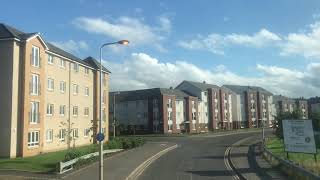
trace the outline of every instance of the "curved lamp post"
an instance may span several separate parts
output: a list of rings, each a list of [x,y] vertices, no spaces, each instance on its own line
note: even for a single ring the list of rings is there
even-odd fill
[[[100,78],[99,95],[100,96],[99,105],[100,111],[99,116],[100,120],[99,121],[99,134],[102,134],[102,48],[109,45],[119,44],[122,45],[128,45],[129,43],[129,41],[127,40],[121,40],[119,41],[110,43],[106,43],[102,45],[101,44],[100,51]],[[103,180],[103,141],[99,141],[99,147],[100,145],[99,152],[99,158],[100,156],[99,165],[99,179],[102,180]]]

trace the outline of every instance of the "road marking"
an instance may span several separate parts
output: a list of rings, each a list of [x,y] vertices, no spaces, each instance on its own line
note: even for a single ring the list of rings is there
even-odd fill
[[[152,165],[152,163],[163,155],[172,150],[178,147],[178,145],[176,144],[161,151],[149,158],[141,164],[133,171],[130,174],[125,180],[136,180],[151,163]]]
[[[248,140],[249,139],[253,137],[246,137],[248,138],[244,138],[234,143],[226,149],[224,156],[224,161],[226,166],[228,170],[234,172],[230,174],[234,174],[235,172],[235,175],[233,175],[233,178],[237,180],[245,179],[240,173],[240,177],[238,173],[240,172],[237,172],[235,166],[233,164],[235,163],[233,163],[231,158],[230,153],[232,150],[233,146],[239,145],[243,142]]]

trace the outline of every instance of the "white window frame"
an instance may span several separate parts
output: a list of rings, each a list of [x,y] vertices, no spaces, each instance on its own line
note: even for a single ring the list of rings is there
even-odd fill
[[[30,124],[38,124],[40,122],[39,117],[40,119],[39,114],[39,102],[35,101],[31,101],[30,104],[31,104],[30,107],[30,118],[29,120]]]
[[[28,132],[28,147],[32,148],[33,147],[37,147],[39,146],[40,136],[40,132],[38,131],[32,131]]]
[[[46,113],[47,111],[47,116],[53,116],[54,112],[54,104],[47,104],[47,109]]]
[[[79,93],[79,85],[77,84],[73,84],[73,94],[76,95]]]
[[[61,141],[65,141],[66,129],[60,129],[59,132],[59,140]]]
[[[73,115],[74,117],[78,116],[79,112],[79,110],[78,106],[73,106]]]
[[[89,107],[85,107],[84,110],[84,116],[89,116]]]
[[[59,89],[61,93],[64,93],[66,90],[66,82],[64,81],[60,81],[60,84]]]
[[[48,55],[48,64],[52,64],[50,65],[54,64],[54,57],[52,55]]]
[[[73,69],[75,72],[79,72],[79,68],[80,70],[79,65],[78,63],[74,63],[73,65]]]
[[[88,75],[89,75],[89,70],[90,72],[89,68],[85,67],[85,74]]]
[[[47,83],[48,83],[47,90],[50,91],[54,91],[54,79],[50,78],[48,78]]]
[[[31,65],[34,67],[40,67],[40,51],[39,47],[33,46],[32,45],[32,50],[31,59],[32,57],[31,61]]]
[[[40,81],[39,74],[32,74],[31,77],[31,85],[30,83],[31,89],[31,95],[39,95],[40,87]]]
[[[66,106],[64,105],[60,105],[59,110],[60,117],[61,116],[65,116],[65,112]],[[63,113],[62,114],[62,112],[63,112]]]
[[[72,128],[72,138],[75,139],[79,138],[78,128],[74,128],[73,130]]]
[[[84,137],[89,137],[90,131],[90,129],[89,128],[85,128],[84,131]]]
[[[53,130],[52,129],[48,129],[46,132],[46,142],[52,142],[53,140]]]
[[[66,66],[66,61],[64,59],[60,58],[60,62],[59,65],[61,68],[65,68]]]
[[[85,96],[89,96],[89,87],[85,87]]]

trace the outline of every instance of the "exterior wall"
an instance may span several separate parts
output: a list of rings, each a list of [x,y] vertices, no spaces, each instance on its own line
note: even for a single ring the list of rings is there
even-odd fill
[[[247,127],[251,128],[252,127],[256,127],[257,125],[257,119],[258,115],[257,110],[257,92],[248,90],[248,91],[245,92],[245,105],[248,122],[247,120]]]
[[[298,99],[297,101],[296,99],[296,107],[301,110],[302,114],[302,118],[305,119],[309,118],[308,117],[308,102],[305,100]]]
[[[315,103],[310,105],[310,110],[311,112],[309,113],[320,113],[320,103]]]
[[[220,110],[221,108],[220,114],[221,118],[219,123],[218,124],[219,129],[232,129],[232,114],[231,107],[232,109],[231,100],[231,93],[228,93],[230,92],[223,90],[225,89],[221,89],[219,90],[220,98]]]
[[[46,57],[45,48],[39,38],[34,38],[26,42],[25,47],[23,60],[24,64],[23,71],[23,101],[22,116],[22,147],[21,156],[30,156],[38,154],[43,151],[44,139],[43,140],[44,134],[44,118],[45,110],[44,105],[46,92],[42,88],[41,90],[41,85],[46,81],[45,74],[45,69],[46,65],[45,61]],[[38,74],[40,81],[40,95],[31,95],[30,90],[31,74]],[[39,102],[39,123],[34,124],[30,123],[30,116],[31,110],[30,101]],[[39,146],[32,147],[28,147],[28,133],[32,131],[39,131]],[[40,67],[35,67],[31,65],[32,46],[35,46],[39,48],[40,56]]]
[[[184,108],[185,100],[177,100],[175,101],[176,109],[176,115],[175,113],[176,119],[176,128],[178,132],[181,132],[181,128],[182,130],[184,125],[185,120],[184,115]]]
[[[7,157],[16,157],[17,155],[18,142],[17,141],[19,129],[18,124],[19,119],[18,104],[19,90],[18,92],[19,84],[19,61],[20,51],[19,43],[12,40],[8,41],[0,41],[0,57],[2,64],[0,67],[0,82],[2,86],[2,89],[0,97],[0,112],[1,116],[0,123],[0,134],[2,138],[0,150],[0,156]]]
[[[240,95],[234,94],[232,94],[232,108],[231,113],[232,111],[232,116],[233,128],[235,129],[239,129],[241,126],[242,118],[242,114],[240,100]]]
[[[166,133],[177,133],[181,131],[177,131],[176,124],[176,103],[175,105],[176,97],[174,96],[166,95],[162,95],[162,109],[163,127],[163,132]],[[170,107],[168,103],[169,102],[169,98],[170,99],[172,103],[172,107]],[[170,131],[169,126],[173,126],[172,127]],[[171,118],[169,118],[169,114],[171,114]]]
[[[198,98],[189,96],[186,101],[186,116],[188,124],[187,122],[186,125],[186,131],[191,133],[195,133],[200,132],[200,128],[198,118],[198,102]]]
[[[269,109],[268,103],[269,97],[266,93],[258,92],[257,93],[257,102],[258,118],[258,124],[260,128],[262,121],[266,124],[270,124],[270,120],[268,119]]]
[[[53,130],[53,141],[46,141],[46,132],[42,138],[45,139],[43,151],[47,152],[67,148],[69,144],[71,147],[76,146],[80,146],[92,143],[93,141],[93,132],[94,108],[94,71],[89,68],[89,74],[85,74],[85,67],[79,65],[79,70],[77,73],[73,68],[73,63],[65,61],[65,67],[60,67],[60,57],[54,56],[52,65],[47,62],[48,56],[47,56],[42,63],[47,63],[46,70],[47,73],[45,86],[43,90],[46,91],[46,96],[44,105],[46,110],[47,104],[54,104],[54,111],[53,115],[45,115],[45,132],[49,130]],[[54,91],[48,90],[48,78],[54,79]],[[65,140],[59,140],[59,129],[66,129]],[[65,92],[60,91],[60,82],[62,81],[66,83],[66,88]],[[78,129],[78,138],[72,138],[72,129]],[[60,115],[60,105],[65,105],[65,115]],[[85,138],[84,132],[87,128],[91,129],[89,135]],[[73,85],[78,85],[79,90],[78,94],[74,93],[74,89]],[[73,115],[73,107],[78,107],[78,115]],[[84,113],[84,108],[89,108],[89,114],[87,117]],[[85,88],[89,88],[89,96],[85,96]]]
[[[269,127],[272,127],[273,123],[275,119],[276,113],[276,108],[273,100],[273,96],[269,96],[268,99],[268,110],[269,110],[268,114],[268,118],[269,122],[268,123]]]
[[[208,92],[208,100],[209,108],[208,113],[209,111],[209,129],[214,130],[219,128],[218,125],[218,121],[219,123],[221,119],[220,110],[221,106],[220,105],[219,90],[217,89],[209,89]]]
[[[148,103],[148,99],[143,99],[145,100],[128,101],[118,102],[116,104],[116,115],[117,121],[125,127],[126,130],[130,126],[136,126],[137,129],[141,129],[141,130],[150,128],[149,127],[149,117],[148,113],[149,113]]]

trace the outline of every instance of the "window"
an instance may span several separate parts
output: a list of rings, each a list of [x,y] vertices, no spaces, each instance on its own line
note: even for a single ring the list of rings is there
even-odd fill
[[[172,129],[173,125],[172,124],[168,124],[168,131],[172,131],[173,127]]]
[[[73,67],[74,71],[77,72],[79,71],[79,64],[75,63],[74,62]]]
[[[30,87],[30,91],[31,95],[39,95],[39,88],[40,90],[39,86],[40,88],[39,83],[39,75],[37,74],[32,74],[31,79]]]
[[[168,108],[172,108],[172,100],[170,99],[168,99],[168,103],[167,106]]]
[[[88,137],[90,132],[90,129],[86,128],[84,130],[84,137]]]
[[[196,112],[193,112],[192,115],[192,120],[196,120]]]
[[[84,110],[84,114],[85,116],[89,116],[89,108],[87,106]]]
[[[78,106],[74,106],[73,109],[73,116],[78,116]]]
[[[52,55],[48,55],[48,64],[53,64],[54,62],[53,56]]]
[[[72,135],[73,139],[75,139],[79,137],[78,134],[78,129],[76,128],[77,129],[72,129]]]
[[[79,90],[79,88],[77,84],[73,84],[73,94],[78,94]]]
[[[64,116],[65,114],[65,105],[60,105],[59,112],[60,116]]]
[[[59,132],[59,139],[60,141],[64,141],[65,139],[66,130],[64,129],[60,129]]]
[[[168,112],[168,121],[171,121],[172,119],[172,112]]]
[[[89,73],[89,68],[85,68],[85,74],[88,75]]]
[[[195,109],[195,102],[194,101],[190,102],[192,103],[192,108]]]
[[[53,91],[54,89],[54,80],[50,78],[48,78],[48,85],[47,89],[50,91]]]
[[[39,131],[32,131],[28,133],[28,147],[34,147],[39,146]]]
[[[64,60],[60,58],[60,67],[65,68],[65,60]]]
[[[40,61],[39,52],[39,48],[34,46],[32,46],[31,62],[31,65],[35,67],[40,67]]]
[[[63,92],[63,94],[66,90],[66,82],[62,81],[60,81],[60,89],[59,87],[60,92]]]
[[[33,124],[39,123],[39,102],[31,102],[30,117],[30,123]]]
[[[48,104],[47,107],[47,115],[48,115],[52,116],[54,112],[54,105],[52,104]]]
[[[46,132],[46,141],[48,142],[52,142],[53,140],[53,130],[52,129],[48,129]]]
[[[205,91],[204,94],[204,96],[207,96],[207,91]]]
[[[195,130],[196,128],[196,124],[194,123],[192,123],[192,129]]]
[[[85,96],[89,96],[89,88],[87,86],[85,89]]]

